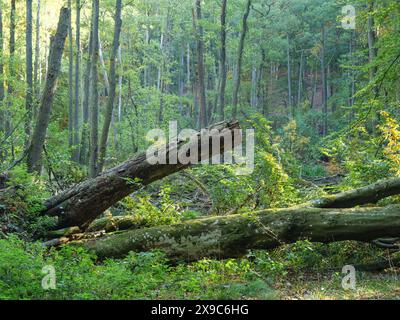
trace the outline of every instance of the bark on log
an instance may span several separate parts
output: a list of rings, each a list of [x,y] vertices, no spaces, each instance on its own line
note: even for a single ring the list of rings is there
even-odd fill
[[[394,268],[398,268],[400,265],[400,258],[396,258],[392,259],[380,259],[379,261],[369,264],[356,265],[355,268],[357,271],[372,272],[377,272],[385,270]]]
[[[47,238],[52,239],[60,238],[64,237],[68,237],[72,235],[80,233],[81,231],[79,227],[69,227],[71,228],[67,228],[59,230],[51,231],[47,234]]]
[[[351,208],[357,206],[369,204],[376,204],[381,200],[391,196],[398,195],[400,194],[400,178],[395,178],[387,180],[383,180],[376,183],[363,188],[352,190],[335,195],[331,195],[317,200],[312,201],[307,204],[301,206],[309,206],[319,208]]]
[[[181,224],[130,231],[120,234],[111,235],[101,239],[84,243],[84,247],[95,252],[100,259],[107,258],[120,258],[132,251],[141,252],[157,249],[164,251],[172,261],[193,261],[205,258],[216,258],[220,259],[241,257],[250,249],[273,249],[285,243],[292,243],[298,240],[306,238],[314,242],[326,243],[349,240],[369,242],[380,237],[393,237],[400,234],[400,206],[392,206],[384,208],[364,208],[341,210],[310,208],[271,210],[245,215],[239,215],[216,217],[186,222]]]
[[[90,225],[86,231],[89,232],[97,232],[104,231],[107,233],[118,231],[123,231],[133,229],[138,229],[142,228],[149,227],[148,223],[145,220],[138,216],[132,215],[125,216],[115,216],[117,217],[110,216],[96,220],[92,223]]]
[[[105,172],[101,175],[93,179],[88,180],[48,200],[44,204],[45,209],[41,212],[45,215],[58,217],[58,222],[55,229],[60,229],[77,226],[85,228],[94,220],[106,210],[125,197],[143,187],[172,174],[188,168],[191,164],[183,164],[178,161],[178,164],[150,164],[145,153],[134,159],[128,161],[117,167]],[[170,154],[188,154],[188,150],[193,150],[193,148],[198,148],[198,161],[208,160],[213,157],[224,152],[224,142],[228,139],[232,139],[232,145],[235,146],[241,142],[241,137],[238,135],[240,126],[238,122],[227,123],[223,122],[212,127],[214,134],[205,137],[198,133],[191,138],[189,142],[183,140],[167,145],[164,152],[168,161]],[[217,141],[220,145],[218,150],[211,145]]]

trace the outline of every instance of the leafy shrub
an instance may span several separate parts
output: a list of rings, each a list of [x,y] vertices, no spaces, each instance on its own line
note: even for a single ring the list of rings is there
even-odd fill
[[[159,205],[153,204],[149,195],[138,195],[134,198],[128,197],[123,200],[123,205],[125,209],[125,214],[137,216],[140,221],[143,221],[144,226],[150,227],[154,226],[175,224],[180,222],[182,218],[179,206],[172,200],[170,194],[171,190],[168,185],[164,185],[159,193],[160,201]]]
[[[48,228],[54,225],[56,219],[48,217],[41,217],[40,212],[43,208],[43,202],[49,195],[42,181],[38,178],[36,174],[28,174],[25,166],[17,166],[10,171],[10,178],[7,184],[9,188],[9,193],[5,192],[0,200],[1,210],[0,223],[1,229],[7,233],[18,233],[28,239],[37,238],[43,236]]]
[[[42,257],[40,244],[35,245],[23,242],[14,237],[11,237],[7,240],[0,240],[0,300],[9,299],[34,299],[39,297],[43,297],[43,291],[39,279],[41,279],[41,271],[44,261]]]
[[[394,174],[400,175],[400,125],[395,118],[391,116],[388,112],[383,112],[382,110],[381,114],[384,122],[379,128],[382,133],[384,139],[386,143],[383,149],[383,154],[388,165],[390,165],[390,169]]]
[[[96,263],[96,257],[79,247],[64,246],[60,251],[47,251],[39,244],[27,243],[12,237],[6,240],[0,240],[0,299],[76,299],[80,300],[93,299],[119,300],[130,299],[221,299],[260,298],[273,298],[273,292],[265,281],[251,273],[252,264],[247,260],[210,261],[206,260],[190,265],[179,265],[175,267],[168,265],[166,258],[161,252],[137,253],[132,253],[123,260],[108,260],[100,264]],[[46,291],[41,286],[43,276],[42,271],[43,266],[53,266],[56,272],[56,289]]]

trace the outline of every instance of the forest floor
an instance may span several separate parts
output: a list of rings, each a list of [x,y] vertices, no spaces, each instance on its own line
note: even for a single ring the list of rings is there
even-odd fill
[[[344,290],[341,285],[341,277],[336,274],[330,275],[306,274],[289,277],[287,281],[274,287],[278,294],[278,299],[287,300],[400,300],[400,270],[394,270],[393,272],[387,273],[364,273],[357,279],[356,290]]]

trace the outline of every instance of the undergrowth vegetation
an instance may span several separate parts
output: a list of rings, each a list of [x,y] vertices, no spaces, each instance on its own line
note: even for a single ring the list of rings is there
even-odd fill
[[[40,243],[28,243],[11,236],[8,240],[0,240],[0,299],[158,299],[281,299],[285,290],[289,290],[301,280],[315,284],[300,298],[307,298],[307,294],[321,295],[321,289],[340,291],[342,278],[341,269],[343,265],[350,263],[364,263],[371,259],[371,255],[385,254],[367,245],[362,251],[357,243],[334,244],[325,246],[302,241],[290,246],[285,246],[273,252],[251,252],[243,259],[219,261],[213,260],[204,260],[191,264],[170,265],[162,252],[132,253],[123,260],[109,260],[99,263],[93,255],[80,248],[66,246],[59,250],[44,250]],[[365,294],[374,297],[372,290],[377,284],[370,275],[359,273],[360,294]],[[44,290],[41,285],[47,274],[46,269],[49,265],[55,269],[56,286],[54,290]],[[399,291],[387,291],[384,297],[398,298]],[[393,287],[396,283],[396,277],[388,275],[386,281]],[[344,291],[340,294],[356,294]]]

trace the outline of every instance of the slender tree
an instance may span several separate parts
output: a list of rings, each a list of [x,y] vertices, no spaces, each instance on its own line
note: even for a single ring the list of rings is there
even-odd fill
[[[252,0],[247,0],[245,11],[243,18],[242,29],[239,43],[237,61],[236,68],[236,73],[234,81],[233,96],[233,118],[236,119],[238,110],[238,98],[241,80],[241,73],[242,69],[243,55],[245,40],[248,29],[248,18],[250,14]]]
[[[158,69],[157,88],[159,92],[159,100],[158,123],[160,127],[163,122],[164,118],[165,100],[165,93],[167,85],[166,76],[168,72],[168,63],[170,46],[170,29],[171,25],[170,16],[170,6],[168,6],[165,26],[165,30],[161,31],[160,43],[161,59],[160,64]]]
[[[123,76],[123,72],[122,55],[122,51],[121,44],[118,51],[118,56],[119,72],[119,76],[118,85],[119,89],[118,96],[118,122],[121,122],[122,120],[122,94]]]
[[[368,45],[369,59],[369,63],[373,63],[374,60],[377,54],[377,51],[375,47],[376,40],[375,21],[373,14],[374,14],[375,6],[375,1],[373,1],[369,0],[368,9]],[[372,81],[377,71],[377,69],[375,66],[370,68],[370,80]]]
[[[184,86],[184,73],[185,63],[184,58],[185,60],[184,54],[185,56],[184,50],[182,49],[180,54],[179,61],[179,66],[178,81],[179,107],[178,105],[179,113],[182,114],[183,110],[183,106]]]
[[[91,62],[91,79],[90,83],[92,88],[92,91],[90,107],[90,146],[89,169],[89,173],[90,177],[95,177],[98,173],[98,135],[99,115],[99,111],[98,80],[98,72],[99,50],[99,0],[93,0],[92,16],[93,22],[93,35],[92,39],[93,43],[93,48]]]
[[[293,113],[292,114],[292,117],[294,117],[293,103],[292,94],[292,77],[291,58],[290,49],[291,45],[290,36],[288,32],[287,37],[287,62],[288,82],[288,104],[289,112]]]
[[[188,90],[191,86],[191,50],[190,43],[187,43],[186,66],[186,84]]]
[[[103,169],[106,155],[108,138],[112,119],[116,94],[117,77],[116,68],[116,63],[118,52],[120,45],[120,36],[122,24],[121,14],[122,8],[122,0],[116,0],[115,19],[115,26],[114,33],[113,48],[110,60],[110,88],[106,110],[104,123],[101,136],[100,145],[99,168],[100,173]]]
[[[74,89],[73,70],[74,66],[73,65],[73,43],[72,20],[72,0],[68,0],[68,8],[70,12],[68,26],[69,53],[69,75],[68,79],[69,87],[69,98],[68,121],[68,129],[69,147],[72,148],[74,140],[73,138],[74,120]]]
[[[250,104],[253,108],[257,108],[258,104],[258,91],[257,93],[259,72],[256,65],[252,67],[251,78],[251,87],[250,100]]]
[[[39,113],[28,151],[27,163],[29,172],[36,172],[40,173],[41,169],[41,156],[50,119],[50,115],[59,74],[61,67],[61,63],[66,37],[67,37],[70,12],[67,8],[63,8],[60,14],[60,18],[55,36],[51,40],[49,60],[49,66],[45,85],[42,96]]]
[[[99,46],[99,59],[101,66],[102,73],[105,86],[105,96],[109,96],[110,88],[109,78],[108,77],[107,70],[104,59],[102,44],[100,36],[100,33],[98,42]]]
[[[157,78],[157,90],[160,91],[161,89],[162,83],[162,62],[160,67],[158,67]],[[161,53],[163,54],[164,46],[164,33],[161,29],[160,41],[160,45],[159,45]]]
[[[224,120],[225,116],[225,94],[227,78],[226,63],[226,18],[227,4],[227,0],[222,0],[221,19],[221,46],[219,71],[220,75],[219,102],[219,116],[220,120]]]
[[[26,145],[27,147],[29,142],[31,131],[31,122],[33,111],[33,53],[32,28],[33,24],[32,5],[32,0],[26,0],[26,80],[27,84],[26,91],[26,111],[27,115],[25,123]]]
[[[3,31],[3,3],[4,2],[0,1],[0,135],[3,131],[4,133],[5,125],[4,121],[5,121],[4,107],[3,103],[4,103],[5,92],[4,81],[4,52]]]
[[[123,94],[122,90],[123,84],[123,74],[122,55],[122,51],[121,46],[120,44],[118,51],[118,65],[119,69],[118,86],[118,99],[117,118],[116,116],[115,118],[115,113],[113,113],[114,117],[114,141],[115,148],[117,151],[119,147],[118,134],[118,129],[115,123],[116,122],[119,124],[122,122],[122,94]],[[138,128],[135,129],[138,130]]]
[[[34,73],[34,96],[33,113],[33,117],[31,118],[35,119],[37,115],[37,108],[38,102],[40,98],[40,19],[41,5],[41,1],[37,0],[36,16],[35,31],[35,50]]]
[[[93,49],[93,23],[91,23],[90,33],[88,41],[88,51],[86,64],[84,78],[83,98],[82,103],[82,133],[81,137],[80,160],[80,164],[87,165],[89,157],[88,155],[89,151],[89,132],[90,110],[89,104],[91,95],[90,82],[92,68],[91,67],[91,60]]]
[[[196,32],[197,44],[197,52],[198,84],[198,91],[200,107],[199,120],[201,128],[206,128],[208,123],[207,114],[206,90],[205,83],[205,75],[204,52],[204,33],[202,23],[202,13],[201,0],[196,0],[195,8],[194,21],[195,28]]]
[[[79,162],[80,156],[80,146],[79,142],[80,126],[79,120],[80,106],[80,74],[81,52],[81,42],[80,38],[81,28],[80,23],[81,25],[81,5],[80,0],[76,0],[76,50],[75,73],[75,86],[74,117],[73,140],[74,152],[73,159],[75,162]]]
[[[146,64],[144,68],[143,75],[143,81],[144,87],[147,87],[149,84],[149,80],[148,78],[150,70],[149,66]],[[147,47],[150,43],[151,38],[150,40],[151,35],[150,30],[150,24],[148,23],[146,24],[145,33],[145,43]],[[147,8],[146,7],[146,13],[145,15],[148,21],[149,18],[149,12]]]
[[[298,86],[297,105],[298,109],[299,108],[301,103],[303,91],[303,82],[304,64],[304,50],[301,50],[301,54],[300,58],[299,67]]]
[[[321,58],[321,71],[322,89],[323,111],[324,116],[323,129],[323,134],[325,137],[328,133],[328,90],[327,86],[326,65],[326,56],[325,58],[326,50],[326,28],[324,24],[322,27],[322,37]]]
[[[14,66],[15,62],[15,41],[16,19],[16,0],[11,0],[10,25],[9,53],[9,73],[7,87],[7,93],[8,97],[7,100],[8,104],[7,109],[8,109],[5,116],[6,120],[5,121],[5,130],[7,135],[12,135],[12,115],[11,110],[12,112],[13,104],[12,97],[14,93],[15,70]],[[12,156],[14,159],[14,146],[11,142],[11,150]]]

